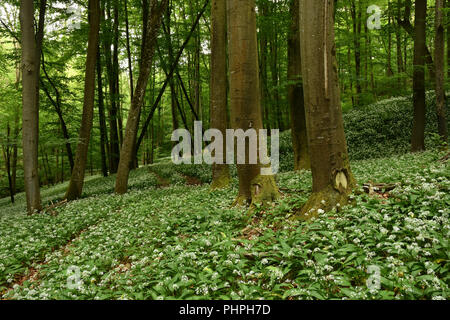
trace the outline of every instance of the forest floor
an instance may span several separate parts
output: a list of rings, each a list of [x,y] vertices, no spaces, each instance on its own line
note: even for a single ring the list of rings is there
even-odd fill
[[[311,177],[309,171],[280,173],[276,178],[283,194],[277,205],[267,208],[258,207],[250,216],[244,208],[230,207],[237,193],[237,179],[233,180],[232,189],[209,192],[210,170],[209,166],[180,166],[161,164],[141,168],[132,172],[130,178],[130,191],[122,196],[113,195],[114,177],[91,177],[86,181],[83,200],[60,204],[68,183],[42,189],[42,198],[48,209],[43,213],[26,217],[24,195],[18,195],[16,204],[10,205],[8,199],[0,199],[0,299],[449,299],[450,169],[444,153],[429,151],[424,153],[352,162],[352,168],[359,184],[353,195],[354,204],[325,214],[310,222],[289,221],[293,210],[300,207],[308,198],[311,186]],[[388,186],[389,191],[366,189],[363,184]]]

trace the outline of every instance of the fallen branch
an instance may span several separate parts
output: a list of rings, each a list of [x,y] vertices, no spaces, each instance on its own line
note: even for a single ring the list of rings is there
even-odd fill
[[[58,214],[54,209],[63,205],[67,203],[68,202],[67,199],[66,199],[56,203],[53,203],[52,201],[51,205],[47,206],[45,209],[45,211],[49,212],[52,216],[56,216]]]
[[[375,193],[382,194],[384,194],[393,190],[400,185],[398,184],[400,183],[390,184],[386,184],[382,183],[376,184],[370,182],[363,185],[363,188],[365,192],[371,195]]]

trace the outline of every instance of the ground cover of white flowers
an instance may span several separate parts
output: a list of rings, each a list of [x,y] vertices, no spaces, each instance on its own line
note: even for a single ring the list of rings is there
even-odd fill
[[[142,168],[131,173],[130,192],[122,196],[113,195],[114,177],[92,177],[86,182],[83,199],[58,206],[50,206],[62,199],[67,184],[53,186],[42,191],[43,202],[52,208],[41,214],[26,216],[24,209],[24,195],[18,195],[16,205],[10,205],[7,198],[0,200],[0,299],[449,299],[449,241],[450,173],[448,161],[440,161],[445,154],[435,150],[419,154],[408,154],[382,159],[352,161],[352,168],[359,184],[353,195],[354,204],[322,215],[311,222],[293,221],[289,219],[294,209],[300,207],[307,200],[311,186],[310,172],[288,172],[277,175],[278,185],[282,188],[283,196],[275,206],[267,208],[257,207],[250,216],[245,209],[229,207],[237,193],[237,181],[233,180],[233,189],[209,192],[210,168],[206,166],[179,166],[165,164]],[[384,193],[366,193],[363,188],[364,183],[381,183],[396,184],[395,189]]]

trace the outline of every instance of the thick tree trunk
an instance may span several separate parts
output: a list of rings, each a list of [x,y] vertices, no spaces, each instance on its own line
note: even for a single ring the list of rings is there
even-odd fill
[[[291,132],[294,154],[294,170],[310,169],[310,161],[308,151],[305,113],[304,96],[301,72],[300,32],[299,27],[299,23],[300,11],[299,13],[300,0],[291,0],[291,24],[290,33],[288,41],[288,80],[294,83],[289,84],[288,93],[288,99],[290,107],[291,117]]]
[[[135,143],[138,126],[138,119],[142,105],[151,69],[152,60],[162,16],[166,9],[168,4],[168,0],[161,0],[159,1],[151,1],[149,18],[147,22],[147,32],[144,51],[138,80],[132,103],[130,107],[126,128],[124,141],[120,155],[120,159],[116,181],[115,190],[116,194],[124,194],[127,190],[128,177],[133,158],[133,147]]]
[[[95,74],[97,58],[97,53],[99,36],[100,16],[100,11],[99,0],[89,0],[89,33],[85,73],[84,99],[83,106],[83,112],[81,125],[74,167],[68,189],[65,196],[66,200],[74,200],[80,198],[82,194],[86,166],[90,139],[93,122],[95,89]]]
[[[436,0],[435,27],[435,58],[434,58],[436,69],[436,106],[438,125],[438,132],[444,142],[447,143],[448,136],[445,106],[445,75],[444,70],[445,66],[445,62],[444,58],[445,54],[444,26],[443,21],[444,0]]]
[[[211,7],[211,63],[210,98],[211,128],[217,129],[221,131],[223,136],[225,137],[228,122],[227,117],[227,51],[226,2],[223,0],[213,0]],[[230,181],[229,166],[225,164],[226,160],[225,152],[221,155],[215,155],[223,158],[223,164],[213,164],[212,169],[212,178],[211,189],[229,188]],[[226,150],[226,144],[224,140],[223,151]]]
[[[411,150],[414,152],[425,150],[425,134],[426,112],[425,87],[425,60],[424,58],[426,54],[426,32],[427,0],[416,0],[415,14],[414,61],[413,88],[413,94],[414,114],[411,145]]]
[[[38,148],[39,126],[39,112],[36,100],[38,96],[37,92],[39,67],[34,29],[34,7],[32,1],[20,0],[20,19],[22,35],[22,101],[23,107],[22,118],[23,128],[22,132],[23,146],[23,159],[26,197],[28,214],[31,214],[42,209],[40,196],[38,166]]]
[[[336,206],[346,204],[355,182],[350,167],[344,130],[337,73],[336,61],[334,23],[333,15],[334,1],[301,0],[300,9],[300,18],[302,66],[302,72],[305,97],[308,136],[313,182],[313,194],[296,217],[308,219],[324,211],[330,210]]]
[[[232,128],[246,131],[251,128],[258,132],[263,128],[261,112],[259,79],[257,46],[255,1],[228,0],[228,12],[230,36],[229,51],[231,122]],[[257,164],[249,164],[249,141],[246,141],[246,164],[238,164],[239,192],[235,204],[241,205],[258,203],[271,202],[277,198],[279,194],[274,177],[261,175],[261,166],[259,158]]]

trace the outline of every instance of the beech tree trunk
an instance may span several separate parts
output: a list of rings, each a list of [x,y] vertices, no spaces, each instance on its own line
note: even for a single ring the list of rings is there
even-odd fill
[[[225,137],[228,122],[227,117],[227,55],[226,46],[227,42],[226,11],[226,2],[223,0],[213,0],[211,7],[211,59],[210,100],[211,128],[217,129],[221,131],[223,136]],[[212,169],[212,178],[211,189],[228,188],[230,181],[229,166],[225,164],[226,160],[225,152],[222,153],[223,164],[213,164]],[[224,139],[223,151],[226,151],[226,144]]]
[[[114,72],[116,66],[113,62],[114,58],[113,59],[114,54],[111,48],[113,43],[111,36],[114,32],[115,27],[111,26],[110,1],[107,2],[106,10],[103,15],[103,19],[106,23],[106,31],[102,37],[105,56],[105,63],[107,72],[109,88],[109,95],[110,105],[108,109],[108,118],[110,130],[109,145],[109,167],[110,173],[116,173],[119,161],[119,156],[120,152],[119,141],[118,116],[118,95],[116,82],[117,78],[115,71]]]
[[[412,152],[416,152],[425,150],[425,134],[426,112],[425,87],[425,70],[426,40],[426,32],[427,0],[416,0],[415,13],[414,51],[414,61],[413,84],[413,97],[414,113],[412,134],[411,147]]]
[[[100,53],[100,49],[98,46],[97,51],[97,79],[98,109],[99,115],[100,137],[100,145],[101,159],[102,173],[104,177],[108,176],[107,158],[106,153],[106,149],[108,145],[106,122],[103,93],[102,74],[102,69]]]
[[[7,174],[8,179],[8,183],[10,195],[11,203],[15,203],[14,194],[14,188],[12,179],[11,168],[11,151],[12,147],[11,136],[11,131],[9,122],[7,123],[6,134],[6,140],[3,146],[2,145],[3,156],[5,164],[5,170]]]
[[[436,106],[438,125],[438,132],[444,142],[447,143],[448,136],[447,129],[447,125],[445,107],[445,74],[444,70],[445,66],[445,50],[444,29],[443,18],[444,0],[436,0],[435,27],[435,58],[434,58],[436,69],[436,80],[435,84],[436,98]]]
[[[265,26],[261,26],[261,31],[259,37],[259,45],[260,67],[260,75],[261,105],[263,117],[264,128],[269,129],[277,126],[272,126],[269,110],[270,108],[270,95],[268,91],[268,83],[267,60],[268,53],[267,50],[268,46],[267,33]],[[259,16],[266,18],[268,9],[266,1],[259,6],[260,11]]]
[[[38,167],[38,149],[39,127],[39,112],[37,100],[38,96],[37,92],[38,84],[39,63],[34,28],[34,8],[33,1],[20,0],[20,20],[22,36],[22,111],[22,122],[23,128],[22,132],[23,148],[24,182],[27,204],[27,210],[29,215],[42,209],[40,195]]]
[[[401,26],[397,22],[395,26],[396,39],[397,63],[397,72],[399,73],[403,73],[404,71],[403,65],[402,42]],[[401,9],[400,4],[397,4],[397,17],[401,17],[400,16]]]
[[[89,34],[87,52],[85,74],[84,99],[83,104],[83,112],[81,125],[74,166],[68,189],[65,196],[66,200],[73,200],[81,198],[84,181],[85,172],[87,161],[91,131],[93,124],[93,118],[95,90],[95,74],[97,59],[98,42],[99,38],[100,12],[99,0],[89,0]]]
[[[170,90],[171,94],[171,106],[172,124],[172,128],[174,132],[178,128],[179,124],[177,114],[177,92],[174,80],[172,76],[169,81]],[[171,5],[168,5],[165,16],[165,26],[167,30],[165,34],[168,47],[168,54],[169,52],[168,58],[170,67],[173,63],[173,51],[171,37],[171,14],[172,10]],[[165,57],[160,57],[163,59]]]
[[[355,49],[354,57],[355,61],[356,81],[356,94],[355,105],[359,106],[362,91],[361,80],[361,45],[360,41],[361,29],[361,6],[359,1],[357,7],[355,3],[356,0],[352,0],[351,5],[351,12],[353,24],[353,33],[354,51]]]
[[[66,149],[71,170],[73,170],[74,163],[72,150],[70,141],[70,137],[68,131],[66,123],[63,116],[63,112],[60,92],[48,74],[46,70],[43,52],[41,56],[42,58],[42,69],[47,80],[54,90],[55,92],[55,96],[56,100],[52,98],[52,97],[49,91],[45,86],[42,80],[40,81],[43,85],[43,89],[49,99],[53,105],[58,116],[63,136],[65,140]]]
[[[288,93],[288,99],[290,107],[291,117],[291,133],[293,145],[294,157],[294,170],[310,169],[310,161],[308,152],[306,124],[303,87],[301,73],[300,31],[299,26],[300,11],[299,13],[300,0],[291,0],[290,8],[291,14],[291,24],[290,33],[288,41],[288,80],[294,83],[289,84]]]
[[[405,8],[403,21],[399,16],[398,20],[398,24],[401,25],[411,38],[416,39],[415,29],[416,27],[411,24],[410,19],[412,3],[412,0],[405,0],[404,3]],[[433,83],[435,80],[435,68],[433,58],[430,51],[425,42],[425,56],[424,58],[428,68],[429,72],[430,79]],[[425,10],[422,14],[426,14]],[[416,10],[417,8],[417,1],[416,3]],[[406,58],[405,60],[405,66],[406,64]],[[405,52],[406,55],[406,49]],[[405,69],[406,71],[406,66]]]
[[[238,0],[229,0],[227,9],[230,33],[229,52],[231,120],[232,128],[246,131],[251,128],[258,132],[263,128],[261,112],[257,44],[255,0],[242,1]],[[279,193],[273,176],[264,176],[260,174],[262,166],[258,158],[258,164],[248,164],[249,144],[247,140],[246,147],[246,164],[237,164],[239,183],[239,194],[234,204],[241,205],[270,202],[277,198]]]
[[[450,23],[447,23],[447,40],[446,38],[447,46],[447,77],[450,78]],[[448,10],[447,11],[447,17],[446,15],[447,21],[450,21],[450,11]],[[446,9],[448,9],[450,8],[450,0],[447,0],[446,5]]]
[[[145,43],[139,76],[128,116],[124,140],[121,151],[119,164],[115,187],[116,194],[124,194],[127,190],[127,186],[130,168],[133,160],[133,149],[135,144],[138,126],[138,120],[144,97],[151,69],[152,61],[158,33],[160,27],[162,16],[166,9],[168,4],[168,0],[163,0],[157,1],[150,1],[150,11],[147,23],[147,31]]]
[[[278,128],[282,132],[284,129],[281,110],[280,104],[279,83],[278,53],[278,34],[277,27],[275,23],[273,23],[268,31],[270,36],[269,47],[270,66],[272,87],[273,94],[272,99],[272,107],[275,112],[275,121],[274,128]],[[270,14],[276,15],[277,3],[269,2]]]
[[[136,147],[136,152],[138,151],[142,142],[145,137],[148,127],[157,107],[159,115],[160,110],[158,106],[161,101],[166,88],[169,82],[175,71],[179,61],[183,52],[190,40],[196,29],[200,19],[204,13],[210,0],[205,0],[204,4],[202,8],[198,14],[196,19],[191,27],[190,31],[187,36],[187,37],[180,48],[176,56],[168,74],[160,90],[159,91],[158,95],[154,101],[152,106],[147,117],[142,126],[141,132],[137,140]],[[195,119],[200,119],[197,115]],[[159,116],[158,114],[158,118],[164,120]],[[159,138],[158,146],[160,143]],[[194,110],[195,115],[196,114]]]
[[[313,192],[308,201],[297,215],[298,218],[308,219],[319,214],[323,211],[328,211],[338,205],[345,205],[355,183],[350,167],[344,130],[337,70],[333,11],[334,13],[334,1],[301,0],[300,9],[300,18],[302,66],[303,83],[305,96],[306,118],[313,183]]]
[[[13,136],[14,141],[13,150],[11,170],[12,170],[12,186],[13,194],[15,195],[17,191],[17,183],[16,185],[17,173],[18,151],[20,123],[20,104],[15,109],[14,123]],[[21,81],[21,76],[22,72],[21,67],[21,62],[19,58],[16,64],[16,77],[15,86],[16,90],[19,90],[19,86]],[[20,57],[20,53],[18,51],[17,44],[14,40],[14,46],[18,57]]]

